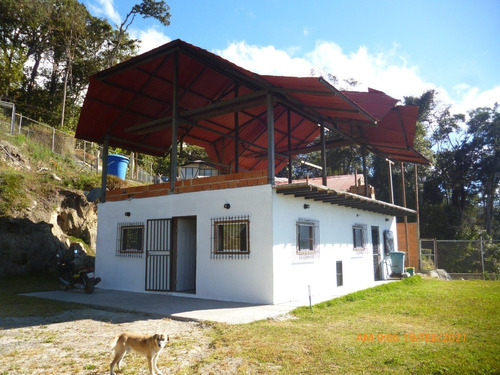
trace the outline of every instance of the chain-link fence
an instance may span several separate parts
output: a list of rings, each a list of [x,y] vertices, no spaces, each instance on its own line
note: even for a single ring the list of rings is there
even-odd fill
[[[448,273],[457,274],[487,274],[500,275],[500,241],[484,240],[448,240],[420,239],[420,266],[421,270],[437,269],[445,269]]]
[[[2,101],[0,101],[0,134],[14,136],[23,136],[30,140],[50,149],[55,153],[63,156],[72,158],[81,165],[92,171],[99,173],[102,166],[101,160],[102,150],[102,146],[94,143],[75,139],[73,135],[58,130],[16,112],[14,104]],[[135,181],[150,183],[154,181],[152,166],[152,161],[144,162],[133,153],[130,163],[131,168],[127,177]]]

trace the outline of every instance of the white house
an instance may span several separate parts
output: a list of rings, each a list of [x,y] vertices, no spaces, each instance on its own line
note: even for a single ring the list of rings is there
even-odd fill
[[[178,182],[176,194],[168,194],[167,184],[149,185],[147,193],[140,187],[110,191],[107,202],[99,204],[96,273],[105,276],[100,284],[102,288],[140,292],[151,291],[178,292],[202,298],[257,303],[272,304],[305,299],[309,286],[315,295],[333,295],[340,286],[358,290],[372,284],[374,280],[387,278],[390,273],[390,261],[383,244],[384,232],[391,231],[395,237],[396,224],[394,214],[411,213],[402,208],[368,198],[308,183],[273,185],[267,184],[264,170]]]
[[[96,271],[103,276],[102,287],[130,291],[186,293],[202,298],[274,304],[303,298],[309,287],[315,295],[330,294],[340,287],[362,288],[374,279],[387,277],[389,266],[385,249],[396,250],[396,216],[414,215],[416,211],[376,200],[366,184],[355,188],[360,195],[335,190],[326,176],[326,148],[355,146],[364,158],[367,152],[398,163],[428,163],[413,147],[418,107],[398,105],[398,100],[376,90],[365,92],[339,91],[322,77],[286,77],[257,75],[207,51],[177,39],[165,45],[91,76],[75,137],[103,144],[102,190],[98,210],[98,229]],[[169,182],[107,192],[106,183],[108,150],[110,146],[157,156],[171,153]],[[178,145],[183,142],[203,147],[218,173],[205,178],[178,180]],[[290,172],[285,184],[276,183],[275,175],[286,166],[291,172],[293,157],[315,151],[321,152],[321,182],[304,181],[294,184]],[[367,182],[367,170],[365,166],[362,179]]]

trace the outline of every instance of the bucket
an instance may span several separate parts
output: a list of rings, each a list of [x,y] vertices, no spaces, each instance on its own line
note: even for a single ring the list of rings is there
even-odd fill
[[[390,252],[391,262],[391,269],[392,273],[398,275],[402,275],[404,272],[404,263],[405,253],[400,251],[392,251],[394,252]]]
[[[126,157],[121,155],[116,154],[114,155],[108,155],[108,174],[114,175],[120,177],[118,178],[124,179],[126,178],[126,174],[129,161],[130,160]]]
[[[410,276],[414,276],[415,272],[415,267],[406,267],[406,272],[409,273]]]

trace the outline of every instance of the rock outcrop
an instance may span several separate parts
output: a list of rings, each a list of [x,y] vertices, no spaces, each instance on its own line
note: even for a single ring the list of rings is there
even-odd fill
[[[0,276],[25,274],[30,272],[49,271],[55,271],[57,263],[57,255],[62,255],[69,251],[76,249],[80,252],[87,251],[91,255],[95,254],[95,245],[97,229],[97,210],[95,204],[87,202],[86,198],[82,193],[66,190],[60,190],[55,200],[58,204],[54,205],[54,211],[47,214],[45,220],[34,221],[33,218],[0,218]],[[83,246],[75,238],[83,240],[87,246]]]
[[[89,255],[95,255],[95,247],[97,232],[97,205],[89,202],[83,192],[62,188],[55,184],[42,195],[30,190],[27,196],[29,203],[26,208],[7,217],[0,217],[0,276],[9,275],[17,275],[40,271],[55,271],[57,264],[57,255],[63,255],[67,252],[76,249]],[[18,148],[7,142],[0,140],[0,164],[7,164],[10,169],[23,172],[43,174],[50,176],[49,168],[33,168],[28,158],[24,157]]]

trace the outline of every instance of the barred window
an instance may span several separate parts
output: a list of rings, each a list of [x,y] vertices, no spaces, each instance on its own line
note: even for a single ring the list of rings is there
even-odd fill
[[[295,261],[310,261],[319,256],[320,243],[319,238],[319,221],[315,220],[300,218],[296,223],[296,257]]]
[[[353,244],[354,250],[365,250],[365,247],[367,243],[367,226],[364,224],[354,224],[352,228],[353,234]]]
[[[117,245],[116,254],[118,256],[142,256],[143,251],[144,235],[144,227],[143,223],[118,223]]]
[[[220,259],[223,258],[227,258],[231,259],[236,258],[240,259],[244,258],[248,258],[250,251],[249,235],[250,223],[248,215],[236,217],[214,218],[212,220],[213,237],[212,246],[212,258]]]

